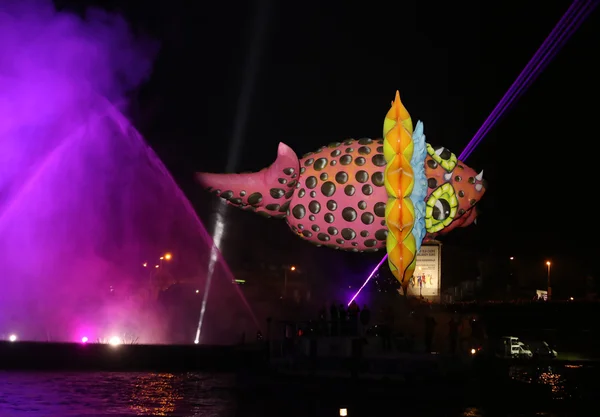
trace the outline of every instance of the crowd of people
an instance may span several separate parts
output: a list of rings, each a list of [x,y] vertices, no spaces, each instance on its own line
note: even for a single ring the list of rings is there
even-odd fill
[[[364,334],[366,330],[371,322],[371,311],[365,304],[362,309],[354,300],[348,307],[340,303],[334,302],[329,305],[324,304],[318,313],[318,329],[314,329],[321,335],[338,336],[356,336]]]

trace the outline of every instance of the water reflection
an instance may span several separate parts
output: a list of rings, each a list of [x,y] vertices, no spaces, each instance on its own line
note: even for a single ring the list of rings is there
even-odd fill
[[[461,416],[462,417],[483,417],[483,415],[480,409],[474,407],[470,407],[466,409],[465,410]]]
[[[130,409],[138,415],[147,415],[166,416],[176,410],[176,402],[184,398],[173,385],[181,379],[172,374],[146,374],[140,376],[135,379],[130,401],[131,403]]]
[[[509,377],[514,380],[523,383],[532,384],[536,384],[548,387],[553,399],[563,399],[570,398],[571,396],[567,389],[567,384],[566,379],[561,372],[551,366],[538,367],[520,366],[511,366],[509,369]]]

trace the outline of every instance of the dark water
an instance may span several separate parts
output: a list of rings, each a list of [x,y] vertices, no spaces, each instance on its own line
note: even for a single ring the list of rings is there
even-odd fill
[[[241,416],[255,417],[326,416],[340,416],[339,407],[347,407],[349,417],[361,416],[442,417],[560,417],[586,415],[590,413],[579,414],[568,407],[556,407],[546,401],[536,404],[534,400],[523,403],[523,398],[515,400],[500,391],[497,403],[484,406],[475,406],[471,400],[463,400],[465,404],[449,404],[438,400],[435,391],[431,392],[430,400],[416,404],[400,390],[389,394],[387,403],[383,404],[367,395],[363,398],[356,398],[356,394],[349,394],[355,398],[332,397],[324,392],[320,395],[314,391],[309,395],[297,388],[283,387],[275,381],[270,382],[273,389],[268,389],[268,382],[260,388],[247,380],[242,384],[234,375],[204,374],[126,373],[44,373],[0,372],[0,417],[39,416],[189,416],[216,417]],[[559,380],[560,376],[549,376],[544,374],[542,378]],[[563,388],[556,386],[549,391],[559,391]]]

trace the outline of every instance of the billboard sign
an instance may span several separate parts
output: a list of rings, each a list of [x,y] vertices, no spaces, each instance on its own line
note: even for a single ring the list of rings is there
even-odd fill
[[[441,286],[441,244],[431,244],[422,246],[416,258],[416,265],[413,277],[410,279],[408,287],[408,296],[421,297],[434,301],[439,301]]]

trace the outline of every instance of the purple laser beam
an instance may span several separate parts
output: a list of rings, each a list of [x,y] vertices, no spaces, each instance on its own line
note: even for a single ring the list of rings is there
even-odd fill
[[[532,70],[543,56],[549,52],[547,50],[555,45],[555,40],[560,36],[559,33],[563,32],[566,22],[574,16],[579,14],[574,11],[580,8],[581,2],[576,0],[566,12],[539,49],[500,101],[469,143],[458,158],[464,160],[464,156],[470,149],[475,147],[479,138],[483,137],[489,126],[493,126],[496,121],[504,111],[506,103],[515,92],[521,88],[523,79],[529,75]],[[570,24],[567,28],[573,26]]]
[[[462,160],[466,150],[474,147],[477,140],[484,135],[488,127],[494,124],[497,119],[499,114],[501,115],[504,110],[504,105],[507,99],[517,90],[521,88],[522,80],[525,76],[529,74],[531,70],[539,60],[541,55],[545,54],[547,49],[553,47],[558,32],[563,30],[565,23],[575,14],[574,10],[579,7],[580,3],[576,0],[565,13],[541,46],[536,52],[525,68],[517,78],[476,133],[459,157]]]
[[[348,303],[348,306],[354,301],[363,289],[368,283],[372,278],[376,271],[380,268],[383,263],[388,257],[387,253],[372,271],[368,277],[359,289],[354,295]]]
[[[517,99],[522,96],[547,66],[554,58],[572,35],[585,20],[593,10],[596,5],[588,2],[587,6],[580,9],[564,32],[556,39],[554,43],[557,47],[552,48],[537,64],[535,68],[528,74],[526,79],[521,82],[521,87],[510,95],[507,93],[501,102],[497,107],[501,107],[498,115],[489,123],[482,126],[482,133],[472,139],[470,143],[460,155],[459,159],[463,161],[469,157],[488,132],[493,128],[495,124]]]

